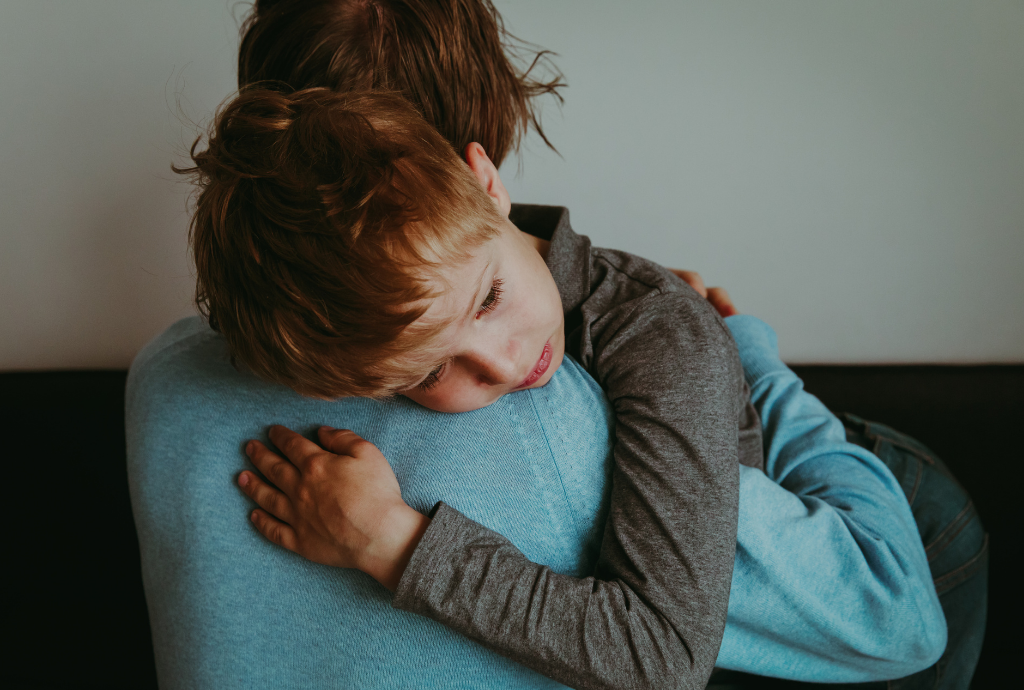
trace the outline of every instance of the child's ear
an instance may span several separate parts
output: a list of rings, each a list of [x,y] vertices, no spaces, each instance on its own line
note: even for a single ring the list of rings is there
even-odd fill
[[[467,145],[464,154],[465,160],[487,193],[496,203],[503,216],[508,216],[511,209],[511,201],[508,193],[500,179],[497,169],[480,144],[475,142]]]

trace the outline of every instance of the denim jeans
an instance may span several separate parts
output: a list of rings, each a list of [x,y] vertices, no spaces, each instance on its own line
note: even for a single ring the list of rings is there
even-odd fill
[[[889,467],[899,482],[912,509],[925,549],[933,579],[947,621],[948,639],[946,650],[935,665],[907,677],[888,681],[857,684],[820,684],[778,680],[731,672],[715,672],[708,690],[752,687],[806,690],[817,688],[872,690],[967,690],[981,652],[987,614],[988,539],[971,498],[940,459],[920,442],[883,424],[866,421],[851,414],[838,415],[844,421],[848,440],[873,452]]]

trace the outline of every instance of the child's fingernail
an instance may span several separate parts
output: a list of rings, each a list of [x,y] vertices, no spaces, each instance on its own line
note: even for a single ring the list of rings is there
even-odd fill
[[[320,431],[323,432],[329,432],[334,430],[334,428],[330,426],[325,425],[320,427]]]
[[[251,456],[253,451],[253,442],[251,441],[246,444],[245,448],[245,452],[247,456]]]
[[[249,474],[244,472],[239,475],[238,482],[239,486],[243,487],[243,488],[247,486],[250,480]]]
[[[250,517],[251,521],[256,522],[257,518],[257,513],[255,510],[251,513]]]

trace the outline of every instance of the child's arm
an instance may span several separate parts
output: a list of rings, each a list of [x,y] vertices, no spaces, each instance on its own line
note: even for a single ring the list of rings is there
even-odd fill
[[[598,563],[593,578],[563,577],[525,558],[511,543],[447,506],[439,506],[396,591],[394,606],[430,617],[505,655],[573,687],[703,687],[714,665],[724,626],[734,557],[738,498],[737,422],[743,371],[730,334],[703,299],[687,293],[653,293],[592,330],[594,359],[584,364],[607,393],[616,417],[611,503]]]
[[[689,292],[651,295],[593,330],[597,341],[590,368],[608,394],[616,412],[615,462],[611,503],[600,557],[594,577],[576,578],[552,573],[548,567],[530,561],[506,539],[441,503],[432,511],[432,521],[413,552],[396,591],[394,605],[436,619],[478,642],[559,681],[578,688],[663,687],[703,688],[714,665],[724,628],[735,548],[738,495],[737,418],[743,372],[731,336],[704,300]],[[283,525],[264,514],[256,521],[261,531],[277,543],[307,555],[294,538],[296,533],[321,534],[300,525],[320,519],[315,505],[332,503],[330,483],[302,470],[306,490],[290,483],[288,506],[278,507],[264,497],[271,491],[253,475],[245,491],[289,525]],[[324,488],[324,499],[302,501],[310,486]],[[262,470],[268,466],[262,446],[252,460]],[[351,464],[346,457],[330,461],[345,474]],[[374,538],[363,540],[363,551],[374,551]]]
[[[740,533],[727,628],[718,662],[720,667],[806,681],[861,682],[905,676],[933,664],[945,647],[946,627],[915,521],[903,492],[888,468],[866,449],[846,441],[843,425],[818,399],[804,391],[801,380],[779,359],[775,334],[769,326],[751,316],[733,316],[726,320],[737,342],[754,403],[764,423],[765,473],[741,467]]]

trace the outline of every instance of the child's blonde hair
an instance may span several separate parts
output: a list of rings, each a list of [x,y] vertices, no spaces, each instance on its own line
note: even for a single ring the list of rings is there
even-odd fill
[[[199,190],[189,239],[197,270],[196,304],[227,341],[233,357],[262,377],[315,397],[384,396],[415,384],[437,355],[435,337],[442,324],[413,326],[434,296],[427,279],[437,268],[467,259],[470,252],[496,234],[503,220],[495,204],[451,146],[401,95],[383,92],[340,93],[325,89],[308,89],[291,93],[256,88],[244,90],[218,112],[203,150],[199,138],[191,149],[194,166],[175,170],[191,176]]]

